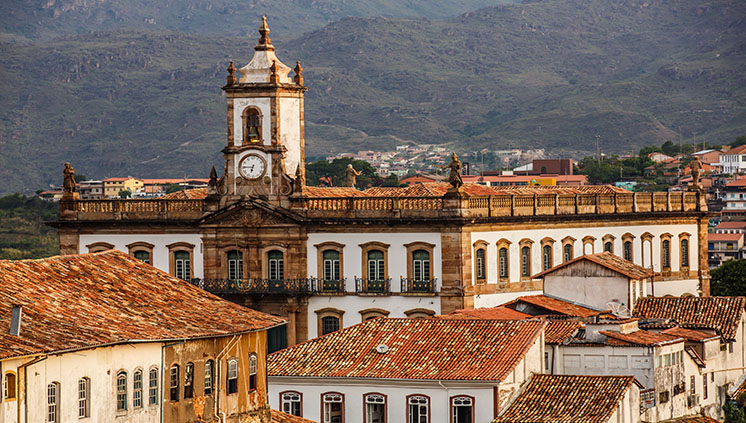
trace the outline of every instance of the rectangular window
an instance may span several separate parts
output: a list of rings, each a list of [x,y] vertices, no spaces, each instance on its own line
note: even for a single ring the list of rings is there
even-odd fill
[[[127,411],[127,376],[126,372],[119,372],[117,378],[117,393],[116,397],[117,401],[117,411]]]
[[[175,276],[183,280],[188,280],[191,278],[190,259],[190,253],[186,251],[174,251],[175,269]]]
[[[249,358],[249,391],[253,391],[257,389],[257,382],[258,364],[258,360],[256,355],[252,354]]]
[[[143,393],[143,379],[142,381],[143,376],[142,371],[138,370],[133,375],[133,408],[141,408],[143,405],[142,397]]]
[[[707,376],[705,373],[703,376],[703,399],[707,399],[708,397],[708,385]]]
[[[499,265],[499,278],[508,278],[508,248],[501,248],[498,253]]]
[[[695,376],[693,375],[691,376],[690,377],[690,393],[691,395],[695,395],[696,393],[695,380]]]
[[[330,393],[326,394],[323,394],[322,398],[323,406],[323,419],[322,423],[342,423],[344,419],[344,400],[342,394]]]
[[[473,401],[471,397],[460,396],[452,398],[452,409],[453,423],[472,423],[474,411],[473,406],[474,406]]]
[[[158,404],[158,369],[151,369],[149,373],[149,404],[151,405]]]
[[[521,277],[529,277],[531,272],[530,259],[530,247],[524,246],[521,250]]]
[[[408,423],[429,423],[429,398],[425,396],[410,396],[408,399]]]
[[[55,423],[59,422],[59,383],[53,382],[47,386],[47,423]]]
[[[324,262],[324,279],[330,281],[338,281],[340,278],[340,265],[338,259],[325,259]]]
[[[386,423],[386,399],[383,395],[373,394],[369,394],[365,396],[365,423]]]
[[[297,392],[286,392],[281,394],[281,410],[284,412],[295,416],[302,417],[301,403],[301,394]]]
[[[228,279],[234,280],[238,280],[243,279],[243,261],[240,254],[233,251],[229,253],[228,266]]]
[[[282,257],[278,258],[269,258],[269,279],[277,281],[278,280],[282,280],[284,277],[284,261]]]
[[[228,360],[227,367],[228,367],[227,376],[227,394],[233,394],[238,392],[238,363],[236,359],[231,359],[233,360]]]
[[[185,367],[184,380],[184,398],[192,398],[193,396],[194,369],[193,363],[187,363]]]
[[[211,395],[213,387],[213,371],[214,363],[212,360],[208,360],[205,364],[205,372],[204,387],[204,391],[205,395]]]
[[[178,365],[173,365],[170,370],[170,401],[179,401],[179,369]]]
[[[90,393],[90,385],[89,387],[90,380],[87,378],[82,378],[79,380],[78,389],[79,390],[78,397],[78,414],[79,418],[89,417],[90,413],[89,405],[90,403],[89,395]]]

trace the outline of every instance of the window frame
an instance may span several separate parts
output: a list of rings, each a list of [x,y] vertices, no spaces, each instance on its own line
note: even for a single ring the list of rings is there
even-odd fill
[[[107,242],[99,241],[100,242],[96,242],[86,245],[86,246],[88,250],[88,253],[94,253],[106,251],[115,249],[115,246],[112,244]]]
[[[574,249],[574,244],[576,239],[570,236],[567,236],[561,240],[562,246],[562,263],[567,263],[575,258]],[[568,252],[568,247],[569,249],[569,255]]]
[[[47,407],[46,418],[46,422],[51,423],[60,423],[60,399],[61,395],[60,390],[60,383],[56,381],[51,381],[47,386],[47,399],[46,403]]]
[[[205,361],[204,374],[203,388],[203,392],[205,396],[209,396],[213,395],[215,384],[215,362],[212,358]]]
[[[323,332],[323,328],[322,319],[325,317],[334,317],[338,318],[339,322],[339,328],[341,329],[344,327],[343,322],[343,316],[345,312],[344,310],[338,309],[331,307],[328,307],[320,309],[314,311],[317,315],[317,337],[322,336]]]
[[[132,401],[133,399],[132,407],[133,409],[144,408],[143,386],[144,388],[144,373],[142,369],[138,368],[133,372],[133,390]],[[139,389],[138,386],[138,374],[139,376]],[[139,406],[137,403],[139,400]]]
[[[679,264],[681,272],[689,272],[691,267],[691,234],[684,232],[678,235],[679,239]],[[686,258],[685,256],[684,251],[686,251]],[[686,242],[686,249],[684,246]]]
[[[376,276],[383,275],[383,281],[388,280],[389,276],[389,267],[388,252],[391,245],[376,241],[372,241],[366,243],[360,244],[362,261],[363,278],[370,280],[370,271],[368,257],[369,252],[376,250],[383,252],[383,264],[382,268],[376,268]],[[379,262],[376,266],[380,266]],[[377,281],[380,279],[372,279]]]
[[[342,421],[341,423],[345,422],[346,415],[345,400],[345,394],[340,392],[331,391],[327,392],[320,393],[320,401],[321,405],[320,412],[320,417],[321,419],[319,423],[330,423],[325,418],[325,404],[327,404],[325,396],[329,395],[333,395],[339,397],[341,401],[330,401],[329,404],[337,403],[341,403],[341,413]]]
[[[158,381],[160,376],[159,371],[157,367],[150,367],[148,375],[148,405],[156,405],[160,402],[159,399],[159,388]],[[153,377],[153,372],[155,372],[155,377]]]
[[[338,270],[339,276],[338,280],[341,281],[344,279],[344,249],[345,245],[340,243],[330,241],[313,245],[315,246],[317,253],[317,278],[320,280],[327,280],[326,278],[324,253],[328,251],[335,251],[339,254],[338,261]],[[330,281],[337,281],[333,279],[330,279]]]
[[[226,395],[232,395],[237,394],[239,390],[238,387],[239,370],[238,365],[238,358],[233,357],[226,360]],[[231,375],[232,370],[231,367],[233,368],[234,375]]]
[[[119,370],[116,375],[115,382],[115,387],[116,409],[117,413],[126,413],[128,410],[128,374],[126,370]]]
[[[406,408],[406,423],[421,423],[421,421],[412,422],[410,398],[417,397],[425,398],[427,401],[426,405],[427,409],[427,414],[426,418],[425,423],[430,423],[431,419],[431,400],[430,396],[423,394],[411,394],[406,396],[405,402]],[[417,404],[414,405],[417,406]]]
[[[177,277],[177,265],[176,252],[184,252],[188,253],[189,265],[188,273],[183,276],[188,276],[188,280],[194,279],[194,254],[193,252],[195,245],[185,242],[177,242],[166,245],[169,251],[169,271],[171,275]]]
[[[241,135],[241,145],[262,144],[264,140],[263,135],[263,115],[261,110],[255,106],[247,106],[242,110],[241,115],[242,126]],[[257,130],[258,136],[255,140],[249,139],[248,134],[249,127],[248,124],[252,114],[257,116],[258,123]]]
[[[506,283],[510,283],[510,272],[511,268],[510,263],[510,248],[511,242],[504,238],[497,241],[496,245],[497,249],[497,262],[498,270],[497,274],[498,278],[498,282]],[[505,257],[501,257],[503,256],[502,252],[505,251]]]
[[[151,265],[155,264],[154,263],[154,257],[153,252],[155,245],[150,243],[142,241],[134,242],[125,246],[128,248],[129,255],[134,258],[138,258],[134,255],[139,252],[144,252],[148,253],[149,261],[145,262]]]
[[[248,359],[248,363],[249,393],[257,392],[258,388],[258,369],[259,371],[258,357],[256,353],[250,353]]]
[[[540,251],[541,255],[541,267],[542,271],[548,270],[554,267],[554,245],[556,241],[550,237],[545,237],[540,241],[541,249]],[[547,247],[549,253],[547,261]]]
[[[532,250],[533,240],[526,238],[519,241],[520,265],[520,278],[522,281],[531,279],[532,273],[532,268],[533,252]]]
[[[473,253],[474,261],[473,272],[475,283],[486,283],[488,280],[488,250],[489,244],[485,241],[480,239],[473,243]],[[480,259],[480,250],[482,252],[482,256]]]
[[[86,377],[83,377],[78,380],[78,418],[85,418],[90,417],[90,378]]]
[[[17,375],[14,371],[7,370],[3,376],[3,394],[2,398],[6,401],[13,401],[17,400],[18,393],[17,390]],[[12,388],[12,395],[13,396],[9,395]]]
[[[607,234],[602,237],[602,251],[607,251],[611,253],[611,254],[615,254],[615,245],[616,237],[611,234]],[[610,249],[605,248],[610,244]]]
[[[582,238],[582,255],[587,255],[596,253],[595,252],[595,244],[596,238],[592,236],[588,235]],[[590,252],[586,254],[586,245],[590,245]]]
[[[169,367],[169,401],[179,401],[180,397],[179,395],[180,389],[180,368],[179,364],[175,363]]]
[[[363,394],[362,399],[363,397],[363,423],[372,423],[368,421],[368,404],[381,404],[379,403],[369,403],[367,400],[369,396],[377,396],[382,397],[383,401],[383,423],[389,423],[388,414],[388,396],[380,392],[369,392]]]
[[[672,235],[668,233],[660,235],[660,267],[661,271],[666,272],[670,272],[672,269]]]
[[[278,248],[269,248],[264,253],[264,261],[266,264],[266,271],[265,278],[271,281],[281,281],[285,280],[285,269],[286,271],[285,262],[286,250]],[[278,254],[281,258],[277,258]],[[270,257],[274,255],[274,258]]]
[[[187,362],[184,366],[184,373],[183,396],[184,399],[190,399],[194,397],[194,380],[195,368],[193,362]]]
[[[244,280],[245,268],[244,251],[237,248],[226,249],[224,253],[225,259],[225,275],[227,280]],[[235,258],[230,256],[235,254]]]
[[[621,238],[622,244],[621,243],[622,251],[622,258],[631,262],[634,262],[634,244],[635,236],[628,232],[623,234]],[[626,251],[625,247],[629,242],[629,247],[630,255],[629,260],[626,256]]]
[[[299,417],[303,417],[303,393],[299,391],[289,390],[285,391],[279,392],[279,410],[286,413]],[[297,402],[299,410],[299,414],[293,414],[292,404],[297,403],[291,399],[286,402],[285,398],[284,398],[286,394],[293,394],[298,396],[298,400]],[[289,404],[289,409],[285,410],[285,404]]]
[[[454,400],[461,398],[466,398],[470,399],[471,403],[471,422],[474,423],[475,419],[475,413],[476,409],[475,404],[475,398],[469,395],[465,395],[454,395],[449,398],[450,422],[453,422],[455,417],[455,407]]]
[[[407,278],[412,281],[429,281],[434,279],[434,253],[436,245],[421,241],[405,244],[407,261]],[[420,271],[427,274],[426,276],[416,280],[416,265],[414,256],[418,251],[423,251],[427,253],[429,258],[426,263],[420,263]],[[386,262],[388,258],[384,251],[384,259]],[[386,271],[386,275],[388,275],[387,263],[385,266]]]

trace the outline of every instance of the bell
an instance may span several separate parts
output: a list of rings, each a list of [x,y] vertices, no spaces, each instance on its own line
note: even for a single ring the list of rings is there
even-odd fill
[[[249,129],[249,131],[247,135],[247,138],[252,141],[260,139],[259,138],[259,134],[256,126],[250,126]]]

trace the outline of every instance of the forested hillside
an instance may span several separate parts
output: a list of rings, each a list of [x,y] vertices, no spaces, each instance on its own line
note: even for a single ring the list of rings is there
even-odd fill
[[[403,142],[443,143],[458,151],[484,147],[546,147],[550,153],[577,156],[595,149],[596,134],[605,153],[621,153],[679,137],[723,144],[746,132],[746,8],[741,0],[619,0],[546,0],[485,8],[448,19],[346,18],[292,40],[277,41],[278,56],[291,66],[296,59],[302,60],[306,84],[307,154],[311,157],[341,151],[387,148]],[[223,165],[219,152],[225,141],[225,104],[221,89],[230,58],[242,64],[250,60],[257,33],[235,37],[138,30],[97,32],[26,43],[7,42],[0,44],[0,73],[4,86],[0,93],[0,176],[5,181],[0,191],[32,190],[59,181],[64,161],[71,160],[79,172],[91,178],[128,174],[155,177],[206,176],[211,164]],[[241,28],[256,27],[256,22],[240,22]],[[274,35],[282,32],[270,21]],[[234,34],[230,23],[224,33]]]

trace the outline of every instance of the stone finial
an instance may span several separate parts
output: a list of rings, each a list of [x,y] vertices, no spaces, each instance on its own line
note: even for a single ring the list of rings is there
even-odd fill
[[[208,186],[216,186],[218,182],[217,173],[214,165],[213,165],[210,170]]]
[[[296,64],[295,68],[293,69],[295,73],[294,82],[298,85],[303,85],[303,79],[302,72],[303,70],[301,66],[299,61],[297,61]]]
[[[277,61],[273,61],[271,66],[270,67],[270,83],[275,84],[279,83],[279,76],[278,72],[279,68]]]
[[[271,43],[271,39],[268,36],[270,30],[267,24],[267,20],[266,16],[262,16],[262,23],[258,31],[260,34],[260,38],[257,45],[255,46],[255,50],[275,50]]]
[[[230,61],[230,65],[227,69],[228,73],[228,75],[226,79],[227,85],[231,85],[236,84],[237,80],[236,75],[235,77],[236,68],[233,61]]]

